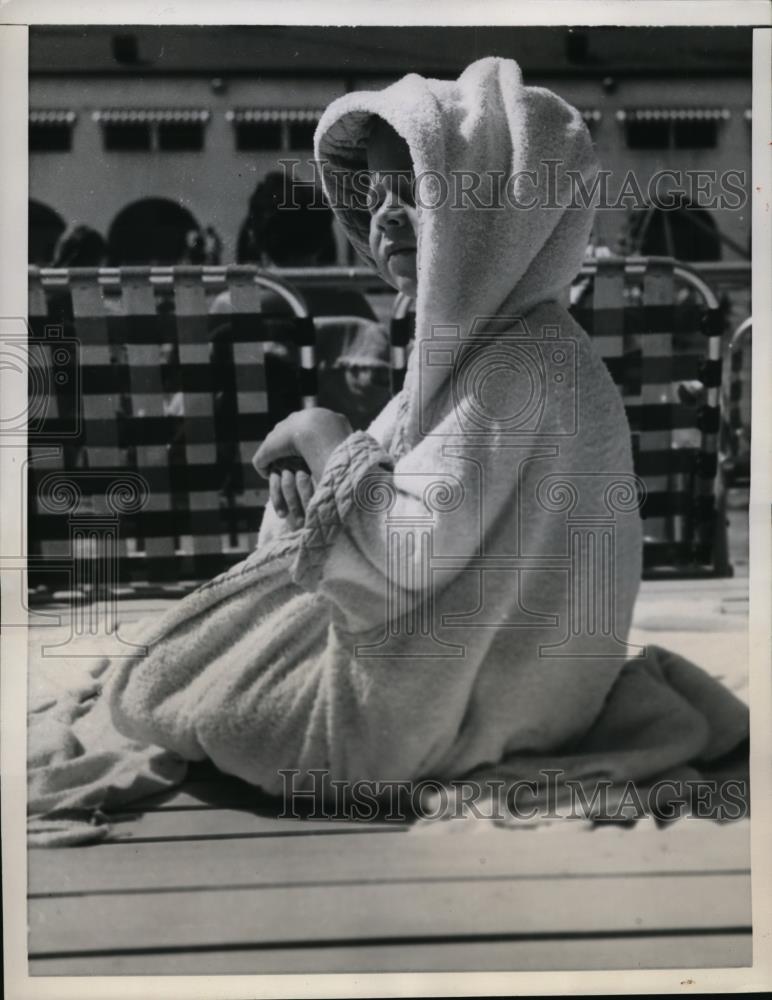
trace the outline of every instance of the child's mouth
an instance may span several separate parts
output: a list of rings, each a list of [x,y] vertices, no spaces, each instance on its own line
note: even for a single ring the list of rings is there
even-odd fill
[[[403,257],[409,254],[415,254],[415,247],[404,246],[387,251],[387,259],[390,260],[396,257]]]

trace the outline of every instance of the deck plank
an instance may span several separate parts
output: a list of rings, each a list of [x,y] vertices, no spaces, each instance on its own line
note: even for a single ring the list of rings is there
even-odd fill
[[[344,820],[283,818],[236,809],[205,809],[201,810],[164,810],[143,813],[111,814],[110,819],[113,824],[112,840],[121,839],[124,843],[147,839],[152,841],[201,839],[214,840],[229,837],[288,837],[315,834],[353,833],[370,834],[377,831],[407,830],[407,823],[391,822],[359,822]]]
[[[30,960],[31,976],[120,975],[161,975],[274,974],[361,972],[550,971],[567,970],[659,968],[696,969],[747,966],[752,962],[751,936],[747,933],[676,936],[632,936],[623,938],[484,941],[413,944],[408,943],[331,947],[188,952],[136,955],[110,955]]]
[[[368,832],[365,836],[282,837],[267,837],[256,843],[250,840],[103,844],[90,847],[34,851],[29,854],[29,893],[35,896],[56,893],[88,894],[232,886],[356,882],[396,880],[581,876],[643,875],[657,873],[746,872],[749,868],[749,821],[720,826],[708,822],[686,820],[666,830],[578,827],[573,830],[504,830],[492,827],[473,835]]]
[[[503,880],[427,883],[389,883],[374,885],[311,885],[143,894],[40,898],[29,901],[30,955],[50,956],[82,952],[93,953],[129,950],[187,949],[294,943],[297,948],[314,941],[360,941],[488,935],[547,935],[685,930],[703,932],[710,929],[735,930],[750,927],[750,875],[708,874],[675,879],[669,875],[636,879],[631,877],[555,879]]]

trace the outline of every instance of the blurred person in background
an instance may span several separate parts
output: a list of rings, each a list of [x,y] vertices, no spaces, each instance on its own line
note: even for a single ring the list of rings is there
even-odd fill
[[[243,264],[255,264],[262,267],[295,268],[333,266],[336,262],[336,247],[333,229],[334,215],[329,207],[319,205],[314,191],[308,186],[299,186],[290,191],[281,172],[273,171],[259,182],[249,201],[247,216],[241,226],[237,244],[237,262]],[[313,316],[360,316],[373,320],[375,316],[365,297],[360,292],[342,287],[323,287],[298,280],[295,284],[306,300]],[[289,308],[283,299],[267,292],[262,311],[274,313],[288,312]]]
[[[326,350],[317,354],[319,369],[319,405],[344,412],[355,430],[365,430],[391,397],[390,346],[388,334],[382,325],[371,320],[352,318],[346,322],[330,317],[322,317],[316,320],[316,326]]]
[[[198,228],[192,228],[185,235],[185,249],[178,263],[191,265],[214,266],[221,264],[222,250],[222,240],[213,226],[209,225],[202,230]]]
[[[50,266],[56,268],[87,267],[101,267],[106,266],[108,259],[108,253],[106,241],[98,231],[88,226],[81,224],[73,224],[64,231],[57,241]]]

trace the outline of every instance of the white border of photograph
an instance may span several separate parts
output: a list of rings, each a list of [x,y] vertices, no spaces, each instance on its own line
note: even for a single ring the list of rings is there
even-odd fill
[[[25,714],[26,700],[26,630],[8,629],[2,636],[2,738],[3,888],[6,990],[7,998],[61,998],[282,997],[523,995],[528,994],[753,992],[772,988],[772,757],[772,686],[770,682],[770,612],[771,540],[770,411],[772,355],[772,166],[770,81],[772,77],[772,7],[764,0],[660,0],[634,3],[527,0],[470,4],[468,0],[339,0],[335,3],[247,0],[187,0],[173,4],[143,2],[71,2],[65,6],[55,0],[0,0],[0,219],[0,317],[27,315],[27,24],[154,24],[521,25],[754,25],[754,59],[753,130],[753,429],[750,510],[750,636],[752,727],[751,767],[754,960],[753,968],[576,972],[180,977],[28,977],[26,958]],[[22,519],[21,465],[10,449],[0,449],[1,500],[0,553],[18,552]],[[26,404],[26,373],[0,372],[3,417],[23,411]],[[21,607],[21,574],[14,572],[2,578],[2,602]]]

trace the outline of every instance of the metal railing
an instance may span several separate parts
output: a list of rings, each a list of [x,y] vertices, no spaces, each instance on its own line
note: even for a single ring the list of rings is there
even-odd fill
[[[386,293],[392,290],[374,269],[364,266],[348,267],[334,266],[299,268],[258,268],[252,265],[228,265],[224,266],[205,266],[197,270],[203,271],[205,283],[217,287],[226,287],[230,277],[245,276],[258,273],[294,284],[326,286],[339,283],[360,291]],[[701,276],[716,293],[738,289],[751,289],[751,262],[701,262],[684,264],[693,272]],[[149,271],[151,268],[99,268],[100,283],[108,286],[119,283],[121,272]],[[39,268],[42,281],[47,285],[66,284],[68,273],[67,269]],[[153,267],[153,282],[171,283],[173,273],[183,268],[178,267]],[[74,268],[68,272],[78,276],[92,274],[96,269]],[[592,273],[594,262],[590,259],[582,267],[582,274]]]

